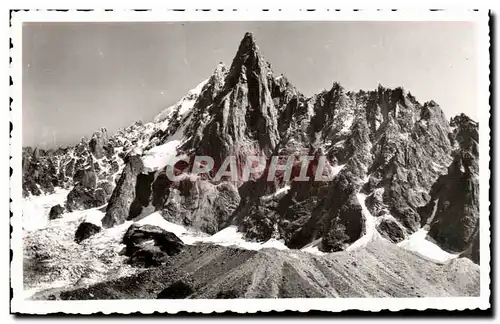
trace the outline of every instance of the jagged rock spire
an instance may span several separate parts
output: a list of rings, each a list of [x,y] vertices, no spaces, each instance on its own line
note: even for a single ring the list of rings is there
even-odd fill
[[[197,153],[214,156],[215,160],[223,160],[227,155],[244,156],[251,154],[270,154],[279,140],[277,125],[277,118],[278,114],[273,102],[268,77],[270,70],[268,64],[258,51],[253,34],[247,32],[241,41],[224,83],[223,89],[213,103],[209,113],[213,117],[203,130],[202,137],[197,148]],[[219,66],[213,74],[218,75]]]

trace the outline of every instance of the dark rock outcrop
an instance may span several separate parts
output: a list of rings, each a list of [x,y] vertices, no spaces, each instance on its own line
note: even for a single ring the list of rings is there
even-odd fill
[[[328,252],[341,250],[347,245],[353,242],[363,235],[364,219],[362,213],[362,208],[356,196],[356,187],[352,185],[353,179],[342,173],[334,179],[326,200],[322,201],[314,216],[316,218],[318,217],[320,221],[316,223],[316,231],[322,234],[321,249]]]
[[[92,223],[86,222],[82,222],[78,227],[75,233],[75,237],[74,240],[77,244],[88,238],[96,234],[101,231],[101,227],[98,226]]]
[[[75,185],[68,195],[66,202],[66,208],[70,211],[87,209],[102,206],[106,203],[110,196],[113,186],[106,181],[101,181],[98,186],[97,181],[97,176],[94,171],[86,170],[80,170],[75,173],[73,181]]]
[[[157,299],[182,299],[186,298],[190,295],[195,292],[192,283],[187,282],[183,281],[177,281],[169,286],[163,290],[157,295]]]
[[[169,256],[177,255],[185,245],[175,234],[164,230],[159,227],[151,225],[146,225],[132,224],[123,237],[123,242],[126,246],[125,254],[130,257],[129,263],[137,266],[148,267],[161,265],[167,261]]]
[[[97,185],[97,176],[95,172],[88,169],[86,170],[80,170],[76,171],[73,177],[73,181],[75,185],[81,185],[83,188],[88,189],[95,189]]]
[[[136,189],[137,177],[142,173],[144,166],[140,157],[136,156],[131,156],[128,160],[127,164],[124,169],[109,201],[105,215],[102,221],[103,226],[107,228],[124,223],[129,216],[130,211],[130,207],[136,196]]]
[[[64,209],[60,204],[53,206],[50,210],[49,215],[49,219],[51,220],[61,218],[63,213],[64,213]]]
[[[36,149],[29,148],[23,148],[22,159],[23,187],[23,196],[34,195],[39,195],[43,193],[54,193],[54,187],[59,184],[59,178],[55,163],[53,159],[53,152],[35,148]]]
[[[104,204],[104,201],[99,201],[95,198],[102,198],[94,196],[94,190],[85,188],[81,185],[76,185],[70,192],[67,197],[66,203],[66,207],[70,212],[76,210],[82,210],[96,207]]]
[[[452,119],[451,125],[456,128],[450,137],[456,145],[453,161],[448,168],[448,173],[440,177],[433,186],[430,195],[437,205],[432,216],[430,229],[428,235],[444,248],[451,251],[460,252],[468,249],[476,238],[479,226],[479,182],[478,145],[479,139],[478,124],[474,122],[464,115]],[[479,248],[478,243],[474,247]]]
[[[385,238],[390,241],[394,243],[399,243],[405,239],[405,233],[404,229],[400,224],[400,223],[395,220],[390,218],[386,218],[381,220],[380,224],[376,228],[379,233]]]

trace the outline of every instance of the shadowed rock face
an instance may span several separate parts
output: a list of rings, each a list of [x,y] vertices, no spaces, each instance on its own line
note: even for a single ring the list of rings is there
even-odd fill
[[[195,292],[192,286],[192,284],[184,282],[185,281],[177,281],[169,286],[163,290],[158,294],[157,299],[183,299],[187,297]]]
[[[97,175],[94,171],[86,170],[80,170],[75,173],[73,180],[74,186],[72,190],[68,193],[66,201],[66,207],[68,211],[82,210],[92,208],[99,207],[105,205],[110,197],[114,187],[109,181],[105,180],[98,180]]]
[[[97,233],[102,229],[98,226],[92,223],[86,222],[82,222],[78,227],[75,233],[75,239],[74,239],[76,243],[79,243]]]
[[[171,185],[162,209],[162,214],[165,219],[172,222],[194,227],[210,234],[214,234],[218,231],[229,225],[233,212],[237,208],[240,198],[237,189],[233,184],[227,183],[213,184],[207,181],[184,179]]]
[[[216,166],[220,166],[223,160],[229,155],[237,156],[238,160],[243,160],[248,155],[258,155],[263,154],[268,155],[272,152],[279,140],[277,124],[278,111],[274,104],[271,92],[272,88],[267,76],[271,73],[269,64],[262,58],[252,35],[247,32],[241,43],[231,66],[225,78],[223,87],[213,100],[208,113],[212,117],[200,134],[199,145],[196,149],[196,155],[211,155],[216,160]]]
[[[54,206],[50,209],[49,215],[49,219],[51,220],[61,218],[64,211],[64,208],[60,205],[59,204]]]
[[[102,220],[103,227],[107,228],[124,223],[127,219],[129,217],[130,209],[132,203],[136,197],[136,189],[137,179],[144,169],[143,163],[140,157],[136,156],[130,156],[115,188],[107,206],[106,213]]]
[[[405,234],[404,230],[398,222],[390,218],[386,219],[383,219],[377,227],[377,231],[385,238],[390,241],[394,243],[398,243],[404,240],[405,238]]]
[[[60,183],[60,178],[57,173],[57,170],[52,158],[53,154],[51,151],[45,151],[37,148],[33,149],[29,147],[27,148],[23,148],[22,159],[23,181],[23,196],[35,195],[39,195],[43,192],[50,193],[54,193],[54,186],[58,186]]]
[[[392,215],[399,226],[384,232],[393,241],[399,241],[421,227],[421,220],[418,210],[429,202],[429,190],[439,176],[446,172],[446,166],[451,160],[451,144],[448,137],[449,125],[440,108],[432,101],[421,106],[412,95],[399,88],[392,90],[381,86],[375,91],[354,93],[345,91],[337,82],[330,89],[305,101],[306,109],[297,112],[301,117],[295,117],[300,123],[289,123],[290,140],[284,138],[275,149],[280,152],[304,152],[305,147],[319,147],[332,165],[343,165],[339,174],[326,184],[327,188],[316,190],[320,185],[313,183],[292,183],[291,190],[278,202],[274,201],[272,206],[264,206],[257,200],[253,200],[254,207],[246,207],[245,223],[241,228],[255,238],[268,237],[272,226],[278,226],[274,231],[280,233],[290,247],[301,247],[315,239],[323,238],[322,250],[328,251],[340,249],[359,238],[364,232],[363,217],[355,194],[361,191],[367,195],[367,206],[374,216]],[[297,195],[297,188],[301,188],[303,195]],[[269,233],[264,236],[254,233]],[[298,138],[302,144],[297,147]],[[248,200],[242,195],[242,202]]]
[[[480,239],[479,230],[477,230],[472,241],[467,250],[466,250],[459,256],[464,257],[466,257],[470,259],[475,263],[480,264]]]
[[[479,262],[479,244],[475,243],[479,235],[479,198],[478,131],[478,125],[463,114],[451,120],[451,126],[455,128],[450,137],[455,145],[454,158],[448,169],[448,173],[440,177],[433,187],[430,193],[432,201],[437,202],[436,211],[433,218],[429,220],[431,226],[428,234],[443,247],[454,252],[460,252],[471,248],[469,255],[474,262]]]
[[[132,224],[128,229],[123,238],[123,242],[126,246],[125,254],[130,257],[129,263],[134,265],[143,267],[158,266],[166,262],[169,256],[172,256],[179,253],[184,246],[184,243],[174,234],[166,231],[157,226]]]

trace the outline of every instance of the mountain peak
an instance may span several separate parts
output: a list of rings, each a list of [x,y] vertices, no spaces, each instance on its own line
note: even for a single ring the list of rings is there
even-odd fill
[[[235,57],[233,63],[234,65],[234,61],[239,62],[244,62],[248,60],[253,58],[258,60],[260,59],[259,48],[256,43],[255,38],[251,32],[247,32],[244,36],[240,43]]]
[[[245,50],[245,52],[249,50],[254,50],[258,49],[257,45],[256,44],[254,35],[250,32],[246,32],[243,38],[240,43],[240,47],[238,48]]]
[[[246,32],[244,36],[244,38],[247,38],[253,40],[254,38],[253,33],[251,32]]]
[[[463,113],[460,114],[450,119],[450,126],[454,127],[466,125],[471,125],[477,127],[477,122],[476,122],[470,118],[470,117]]]

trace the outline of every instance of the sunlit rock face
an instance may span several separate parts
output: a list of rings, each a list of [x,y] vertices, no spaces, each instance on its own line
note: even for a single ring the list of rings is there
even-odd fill
[[[474,262],[479,262],[479,151],[478,147],[479,139],[478,124],[463,114],[452,119],[450,124],[454,129],[450,137],[455,148],[453,152],[453,159],[448,168],[448,172],[440,177],[433,186],[430,194],[434,203],[435,212],[430,222],[430,228],[429,235],[448,251],[459,252],[469,249],[468,255]]]

